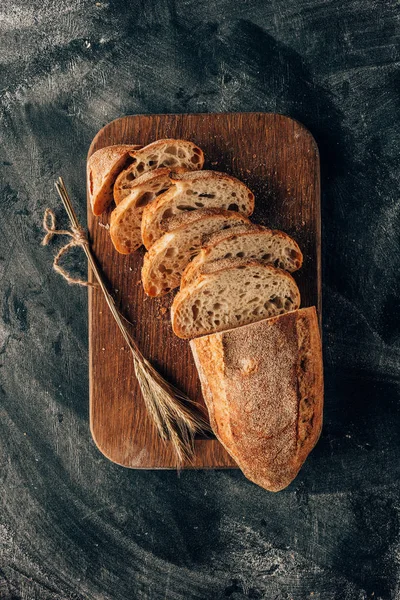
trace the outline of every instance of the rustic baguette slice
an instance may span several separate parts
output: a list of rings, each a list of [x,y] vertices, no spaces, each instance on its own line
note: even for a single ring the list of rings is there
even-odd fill
[[[131,159],[130,152],[134,151],[142,147],[138,145],[115,145],[100,149],[91,155],[87,162],[87,181],[89,196],[93,213],[94,215],[99,216],[109,205],[113,198],[113,186],[118,175]]]
[[[254,194],[240,180],[224,173],[205,170],[207,171],[179,173],[173,179],[173,186],[166,192],[158,197],[157,200],[147,205],[143,213],[142,224],[142,237],[144,245],[147,249],[163,235],[162,222],[167,219],[186,211],[191,211],[201,208],[217,208],[236,211],[247,216],[251,215],[254,209]]]
[[[171,179],[172,173],[170,168],[164,167],[146,173],[131,182],[129,193],[117,206],[111,214],[110,223],[110,233],[112,241],[117,251],[123,254],[128,254],[134,251],[142,245],[141,230],[141,221],[144,208],[148,203],[153,201],[158,195],[166,191],[173,184]],[[177,168],[177,173],[187,170],[183,168]]]
[[[319,438],[322,426],[323,402],[323,371],[321,341],[315,307],[298,310],[231,330],[195,339],[190,342],[202,387],[203,395],[209,411],[210,422],[216,436],[236,462],[246,477],[258,485],[270,491],[278,491],[286,487],[295,477]]]
[[[171,309],[171,316],[173,331],[179,337],[187,339],[209,334],[253,322],[297,309],[300,304],[300,293],[295,281],[289,273],[262,262],[237,259],[226,259],[205,265],[202,273],[189,285],[180,290],[174,299]]]
[[[241,231],[224,231],[214,234],[200,252],[186,268],[183,274],[181,282],[181,289],[192,282],[202,271],[205,264],[229,258],[242,258],[259,260],[293,273],[302,266],[303,258],[301,251],[297,243],[288,235],[282,231],[268,229],[261,226],[253,225]]]
[[[179,286],[182,273],[190,260],[197,253],[208,236],[217,231],[251,222],[245,216],[233,211],[228,211],[216,209],[200,209],[195,211],[183,214],[168,221],[169,229],[151,248],[145,255],[142,271],[142,281],[145,292],[150,296],[160,296]]]
[[[114,198],[117,205],[129,194],[134,180],[142,175],[146,172],[163,167],[174,169],[181,167],[191,170],[197,170],[202,168],[204,163],[204,155],[201,149],[190,141],[173,139],[163,139],[152,143],[136,151],[131,151],[131,163],[129,167],[119,175],[114,187]]]

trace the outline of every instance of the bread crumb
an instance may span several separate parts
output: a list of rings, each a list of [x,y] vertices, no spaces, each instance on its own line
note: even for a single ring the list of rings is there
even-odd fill
[[[107,230],[111,229],[110,228],[110,226],[107,222],[107,224],[103,224],[103,223],[99,221],[98,224],[101,227]]]

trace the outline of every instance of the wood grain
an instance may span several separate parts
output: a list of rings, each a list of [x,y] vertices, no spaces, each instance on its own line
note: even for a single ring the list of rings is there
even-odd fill
[[[296,121],[281,115],[265,113],[227,113],[223,114],[141,115],[124,117],[108,124],[94,137],[88,156],[100,148],[119,143],[147,144],[157,139],[169,137],[192,140],[204,150],[206,158],[205,168],[225,171],[243,180],[256,195],[256,207],[252,220],[270,227],[284,230],[297,240],[305,256],[302,270],[295,274],[302,296],[302,306],[316,305],[321,316],[321,246],[319,154],[315,141],[307,129]],[[89,335],[90,419],[92,435],[99,449],[112,461],[130,468],[175,468],[175,462],[170,446],[160,441],[153,425],[147,417],[138,385],[135,379],[131,357],[100,292],[89,289]],[[169,316],[172,293],[161,299],[149,299],[144,295],[140,281],[143,249],[130,256],[121,256],[114,250],[106,228],[109,218],[109,212],[98,218],[93,217],[88,204],[88,225],[94,251],[122,311],[133,324],[132,332],[142,351],[163,374],[181,388],[194,400],[203,403],[199,382],[188,343],[172,335]],[[197,439],[194,464],[186,464],[183,468],[217,468],[236,467],[234,462],[216,439]]]

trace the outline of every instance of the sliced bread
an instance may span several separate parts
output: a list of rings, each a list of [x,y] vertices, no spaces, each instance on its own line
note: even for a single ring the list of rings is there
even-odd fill
[[[131,159],[130,153],[142,147],[138,145],[115,145],[99,149],[90,156],[87,162],[87,182],[89,197],[92,209],[94,215],[99,216],[109,205],[113,198],[113,189],[115,181],[118,175]]]
[[[226,259],[205,265],[202,273],[189,285],[180,290],[173,302],[171,309],[171,316],[173,331],[179,337],[188,339],[213,333],[273,316],[297,309],[300,305],[300,293],[296,283],[288,272],[258,261],[251,261],[240,259]]]
[[[227,174],[214,171],[200,171],[198,172],[187,172],[176,174],[173,178],[173,184],[168,191],[161,195],[153,202],[147,205],[143,213],[142,224],[142,239],[147,250],[163,235],[162,222],[167,219],[186,211],[191,211],[201,208],[217,208],[236,211],[247,216],[251,215],[254,209],[254,194],[239,180]]]
[[[189,262],[200,250],[207,237],[216,231],[250,223],[247,217],[236,212],[216,209],[200,209],[192,212],[185,213],[166,222],[169,230],[155,243],[145,255],[142,271],[142,281],[145,292],[150,296],[160,296],[179,286],[182,273]]]
[[[297,243],[288,235],[282,231],[268,229],[261,226],[253,225],[241,231],[224,231],[214,234],[200,252],[187,267],[182,277],[181,287],[188,285],[201,273],[204,265],[218,260],[230,258],[242,258],[259,260],[293,273],[302,266],[303,258],[301,251]]]
[[[202,168],[204,163],[204,155],[201,149],[193,143],[189,141],[173,139],[163,139],[152,143],[136,151],[131,151],[131,163],[129,167],[121,173],[115,183],[114,190],[114,198],[117,205],[129,194],[132,186],[135,179],[147,172],[163,167],[167,167],[171,169],[182,167],[189,170],[197,170]]]
[[[322,428],[323,400],[323,371],[321,341],[315,307],[310,307],[227,331],[195,339],[190,342],[201,383],[204,398],[208,408],[211,425],[216,436],[236,462],[246,477],[258,485],[270,491],[278,491],[286,487],[296,476],[306,458],[317,442]]]
[[[112,241],[117,251],[123,254],[128,254],[134,251],[142,245],[141,230],[141,223],[143,211],[145,206],[160,194],[169,189],[173,183],[171,178],[172,173],[170,168],[164,167],[145,173],[130,183],[129,193],[117,206],[111,214],[110,223],[110,233]],[[186,170],[182,168],[177,168],[177,173]]]

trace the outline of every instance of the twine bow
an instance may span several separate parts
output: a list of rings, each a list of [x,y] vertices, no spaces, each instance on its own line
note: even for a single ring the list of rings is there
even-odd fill
[[[56,224],[56,219],[54,211],[49,208],[46,208],[43,219],[43,227],[46,232],[46,234],[42,241],[42,245],[46,246],[52,239],[56,235],[65,235],[71,237],[71,241],[62,247],[54,258],[53,263],[53,269],[57,272],[70,284],[75,284],[88,287],[95,287],[98,285],[78,278],[72,277],[64,268],[59,265],[61,259],[71,248],[88,246],[89,244],[84,228],[71,226],[71,230],[65,230],[57,229]]]

